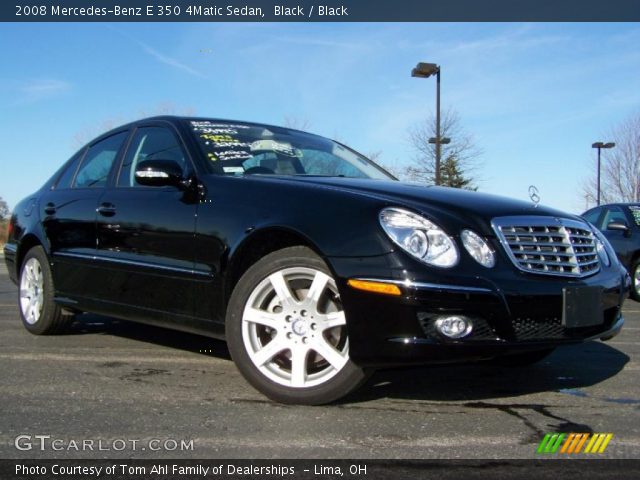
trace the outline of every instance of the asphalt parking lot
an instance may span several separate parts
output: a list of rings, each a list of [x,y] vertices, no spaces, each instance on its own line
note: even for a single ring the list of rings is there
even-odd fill
[[[540,364],[519,370],[484,364],[378,371],[360,391],[338,404],[321,407],[282,406],[266,400],[243,380],[229,358],[224,342],[91,315],[82,315],[67,335],[44,337],[31,336],[21,325],[16,302],[18,288],[9,281],[2,257],[0,261],[0,458],[117,458],[298,458],[536,458],[535,449],[546,432],[610,432],[615,434],[602,458],[640,458],[640,304],[628,300],[625,307],[626,327],[620,335],[607,343],[597,342],[562,348]],[[31,450],[17,450],[15,440],[18,435],[50,435],[63,449],[57,451],[33,441]],[[193,450],[153,450],[143,447],[150,439],[169,440],[193,440]],[[86,439],[103,440],[111,450],[68,451],[68,446]],[[127,440],[127,448],[120,449],[113,439]],[[129,440],[140,440],[134,451]]]

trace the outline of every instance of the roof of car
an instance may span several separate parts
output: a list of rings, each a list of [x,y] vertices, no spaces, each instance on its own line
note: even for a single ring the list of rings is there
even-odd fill
[[[89,146],[99,140],[109,136],[121,130],[151,121],[166,121],[175,124],[186,120],[193,121],[204,121],[219,122],[233,124],[248,124],[269,129],[284,129],[309,135],[320,136],[310,132],[284,126],[266,124],[258,122],[207,117],[168,115],[157,115],[138,119],[115,127],[95,137],[88,142]]]

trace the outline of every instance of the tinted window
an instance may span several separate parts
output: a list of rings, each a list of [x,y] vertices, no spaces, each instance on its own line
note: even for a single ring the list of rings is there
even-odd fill
[[[118,181],[118,186],[136,186],[138,184],[135,178],[135,170],[137,165],[144,160],[171,160],[176,162],[182,168],[183,174],[186,170],[186,157],[182,148],[177,138],[169,129],[161,127],[145,127],[137,130],[129,146],[123,162]]]
[[[90,147],[78,172],[76,178],[74,185],[76,188],[89,187],[102,187],[106,186],[107,181],[110,170],[120,148],[127,135],[127,132],[122,132],[109,137],[101,141]]]
[[[58,189],[70,188],[79,164],[79,163],[83,156],[84,149],[72,158],[65,168],[64,172],[59,177],[55,188]]]
[[[601,212],[601,208],[596,208],[594,209],[589,211],[582,215],[586,220],[599,228],[601,227],[597,224],[597,222]]]
[[[602,229],[606,229],[607,225],[612,222],[617,222],[627,224],[627,219],[624,213],[620,208],[616,207],[608,207],[604,219]]]

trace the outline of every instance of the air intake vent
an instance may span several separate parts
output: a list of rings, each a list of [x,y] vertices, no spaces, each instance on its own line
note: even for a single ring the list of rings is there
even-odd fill
[[[573,277],[582,277],[593,274],[599,271],[600,267],[593,234],[587,224],[573,220],[551,217],[501,217],[493,219],[492,225],[511,260],[521,270],[533,273]]]

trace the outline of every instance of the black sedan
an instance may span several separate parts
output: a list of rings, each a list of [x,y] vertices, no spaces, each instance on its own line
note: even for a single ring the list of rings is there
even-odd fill
[[[560,345],[615,336],[623,326],[621,307],[628,290],[628,276],[605,237],[581,218],[534,204],[474,192],[401,183],[380,167],[341,143],[292,129],[236,121],[159,117],[127,124],[102,135],[77,152],[39,190],[15,206],[4,256],[12,279],[19,285],[19,304],[24,327],[35,335],[61,332],[79,312],[92,312],[226,339],[234,361],[247,380],[267,396],[281,402],[315,404],[333,401],[358,387],[376,367],[491,359],[515,366],[535,362]]]
[[[640,203],[615,203],[602,205],[589,210],[581,216],[598,228],[610,242],[619,260],[627,269],[631,275],[632,281],[631,295],[634,300],[640,301]]]

